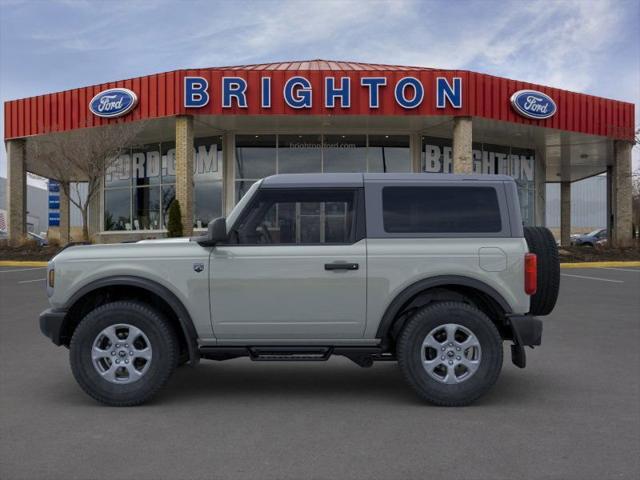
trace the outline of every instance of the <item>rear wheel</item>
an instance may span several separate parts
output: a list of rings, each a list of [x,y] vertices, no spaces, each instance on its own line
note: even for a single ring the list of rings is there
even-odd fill
[[[113,406],[133,406],[147,401],[166,383],[178,361],[178,344],[170,325],[164,316],[145,304],[132,301],[117,301],[99,307],[91,312],[80,322],[73,335],[70,345],[70,363],[75,378],[84,391],[98,401]]]
[[[422,308],[410,318],[400,334],[397,344],[398,362],[403,373],[408,382],[422,398],[431,403],[444,406],[459,406],[468,405],[488,391],[495,382],[501,369],[503,357],[501,336],[495,326],[486,315],[474,307],[461,302],[442,302]]]
[[[534,315],[548,315],[553,309],[556,303],[558,297],[560,281],[560,265],[557,245],[554,237],[550,230],[544,227],[524,227],[524,233],[528,246],[530,252],[536,254],[537,258],[537,290],[530,300],[530,313]]]

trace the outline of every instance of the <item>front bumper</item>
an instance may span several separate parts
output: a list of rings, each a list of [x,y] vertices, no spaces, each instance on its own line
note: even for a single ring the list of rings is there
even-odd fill
[[[63,342],[62,333],[64,322],[67,312],[66,310],[50,308],[41,313],[39,317],[40,329],[45,336],[51,339],[54,344],[60,346]]]

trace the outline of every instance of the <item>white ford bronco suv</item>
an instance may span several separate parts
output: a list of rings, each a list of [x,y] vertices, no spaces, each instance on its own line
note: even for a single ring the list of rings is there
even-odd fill
[[[97,401],[116,406],[139,405],[152,397],[164,385],[177,365],[202,359],[224,360],[247,356],[254,361],[322,361],[339,354],[366,368],[376,361],[397,361],[406,379],[422,399],[438,405],[465,406],[485,393],[497,380],[503,361],[503,341],[510,341],[512,361],[521,368],[526,364],[524,347],[541,345],[542,322],[534,316],[551,313],[559,290],[559,267],[556,243],[548,229],[523,227],[515,181],[507,176],[345,173],[327,174],[276,175],[254,183],[227,218],[212,220],[204,237],[139,241],[132,243],[68,247],[49,262],[47,288],[51,307],[40,315],[40,328],[55,344],[69,347],[71,369],[80,386]]]

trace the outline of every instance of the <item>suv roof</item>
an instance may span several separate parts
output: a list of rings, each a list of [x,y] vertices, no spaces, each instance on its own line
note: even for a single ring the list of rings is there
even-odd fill
[[[470,181],[505,181],[514,182],[513,178],[507,175],[455,174],[426,173],[309,173],[307,174],[280,174],[267,177],[263,180],[261,188],[312,187],[358,187],[369,181],[383,181],[388,182],[405,181],[414,181],[421,179],[431,182]]]

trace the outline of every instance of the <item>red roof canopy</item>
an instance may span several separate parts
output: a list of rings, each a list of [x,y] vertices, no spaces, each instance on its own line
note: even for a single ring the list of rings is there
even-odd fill
[[[187,114],[204,115],[389,115],[470,116],[590,134],[631,141],[634,137],[634,104],[463,70],[442,70],[430,68],[320,60],[301,61],[172,71],[5,102],[5,140],[81,128]],[[90,100],[101,91],[116,87],[131,89],[138,96],[139,102],[136,108],[125,116],[112,119],[101,118],[92,114],[88,108]],[[557,105],[557,113],[548,120],[536,120],[522,117],[511,107],[510,98],[514,91],[532,89],[550,96]],[[313,104],[311,108],[295,109],[284,103],[282,85],[293,76],[303,76],[311,82],[313,93]],[[322,99],[325,77],[349,77],[351,81],[351,105],[347,107],[326,108]],[[409,76],[417,78],[424,85],[425,97],[418,108],[404,109],[394,101],[393,88],[397,81]],[[226,76],[241,77],[247,81],[247,107],[221,108],[220,93],[221,79]],[[451,81],[455,76],[462,79],[462,108],[438,108],[435,103],[435,86],[437,77],[443,77]],[[185,108],[183,101],[185,76],[204,77],[208,82],[212,101],[200,108]],[[388,84],[381,90],[380,107],[375,109],[369,107],[368,89],[361,86],[360,77],[383,76]],[[270,77],[272,89],[271,107],[262,107],[260,100],[260,83],[262,77]]]

